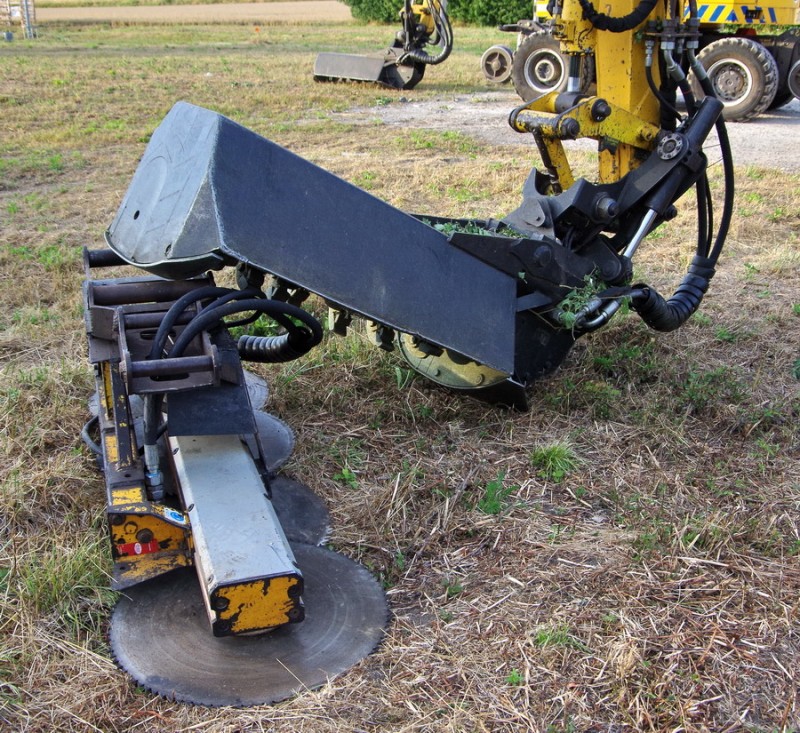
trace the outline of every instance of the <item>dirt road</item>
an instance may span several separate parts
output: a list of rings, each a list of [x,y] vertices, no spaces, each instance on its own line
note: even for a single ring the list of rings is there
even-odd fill
[[[519,145],[523,137],[511,129],[507,123],[509,112],[520,103],[520,99],[508,87],[496,90],[434,101],[414,101],[412,92],[407,92],[398,102],[375,108],[350,110],[335,116],[342,121],[371,124],[377,119],[388,125],[459,131],[494,144]],[[787,105],[746,123],[730,123],[727,127],[736,166],[756,166],[800,173],[800,147],[796,143],[800,127],[800,100],[795,99]],[[718,158],[713,140],[706,145],[709,160],[713,162]],[[570,144],[595,149],[597,144],[589,139]],[[476,78],[476,86],[483,82]]]
[[[206,22],[211,21],[264,23],[279,21],[344,21],[352,19],[350,8],[343,3],[335,0],[305,0],[293,2],[240,3],[185,5],[90,7],[38,8],[36,12],[38,24],[45,24],[49,22],[80,21],[180,23]]]
[[[225,21],[262,23],[280,21],[346,21],[351,19],[350,7],[335,0],[303,0],[288,2],[145,6],[45,8],[37,9],[37,21],[41,24],[60,21],[153,22],[157,23]],[[434,101],[416,102],[412,91],[398,96],[397,102],[378,108],[352,110],[336,116],[344,120],[368,123],[377,118],[390,125],[439,129],[455,129],[496,144],[519,144],[521,138],[505,124],[509,111],[521,101],[507,86],[498,89]],[[789,104],[748,123],[729,124],[728,128],[737,165],[751,165],[800,173],[800,147],[796,143],[800,125],[800,100],[794,100]],[[475,71],[475,89],[485,87],[476,58]],[[588,146],[595,147],[592,141],[582,141]],[[713,148],[709,147],[709,157],[713,159]]]

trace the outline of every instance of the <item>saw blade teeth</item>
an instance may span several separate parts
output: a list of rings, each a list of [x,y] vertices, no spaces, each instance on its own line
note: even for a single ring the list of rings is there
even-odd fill
[[[363,660],[381,645],[390,616],[389,607],[381,586],[365,567],[329,549],[294,542],[291,546],[304,577],[306,617],[302,623],[284,626],[258,636],[217,638],[211,634],[197,578],[190,569],[179,570],[125,590],[112,615],[109,638],[114,661],[146,690],[173,700],[212,707],[231,705],[241,707],[279,702],[305,690],[318,688]]]

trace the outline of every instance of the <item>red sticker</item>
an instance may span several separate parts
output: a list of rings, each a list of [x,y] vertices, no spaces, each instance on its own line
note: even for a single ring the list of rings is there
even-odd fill
[[[140,543],[140,542],[118,545],[117,550],[120,555],[139,555],[151,553],[158,551],[160,548],[159,543],[155,540],[148,543]]]

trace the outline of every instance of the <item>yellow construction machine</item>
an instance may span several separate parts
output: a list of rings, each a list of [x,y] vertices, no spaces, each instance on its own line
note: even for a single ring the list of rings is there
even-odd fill
[[[755,5],[737,0],[726,2],[698,3],[694,10],[688,0],[681,0],[679,7],[684,19],[695,17],[699,23],[698,58],[710,79],[716,93],[725,106],[723,113],[727,121],[745,121],[789,103],[793,98],[800,98],[800,0],[772,0],[766,5]],[[533,4],[534,17],[499,27],[501,31],[517,33],[516,50],[501,44],[490,47],[482,56],[481,67],[487,81],[500,83],[512,80],[516,92],[524,101],[554,90],[566,91],[568,76],[568,58],[558,41],[562,34],[562,16],[559,11],[555,18],[550,14],[551,2],[539,0]],[[595,80],[594,57],[590,54],[580,82],[587,90]],[[690,70],[684,58],[684,70],[688,73],[694,94],[701,93],[700,81]]]
[[[453,31],[447,12],[447,0],[423,0],[418,3],[405,0],[400,15],[402,30],[397,33],[391,46],[381,53],[365,56],[331,52],[320,53],[315,61],[314,78],[318,81],[330,81],[343,80],[376,82],[388,87],[409,90],[413,88],[422,80],[427,66],[440,64],[448,58],[453,48]]]
[[[86,251],[85,320],[97,388],[91,423],[84,432],[104,471],[115,588],[125,591],[111,618],[111,648],[118,662],[139,684],[165,697],[206,705],[247,705],[276,701],[317,686],[354,665],[379,644],[390,614],[381,587],[360,565],[321,546],[329,526],[326,508],[312,491],[279,472],[295,444],[290,428],[263,410],[268,386],[243,370],[242,361],[279,362],[300,357],[324,338],[320,323],[300,306],[313,293],[331,308],[333,331],[344,332],[355,315],[370,322],[381,347],[396,347],[414,369],[446,387],[524,410],[527,385],[556,368],[578,338],[605,326],[624,303],[656,331],[676,330],[697,310],[714,274],[731,219],[733,190],[731,154],[714,86],[697,57],[701,39],[699,6],[691,3],[688,15],[672,0],[612,0],[601,13],[589,0],[566,0],[554,9],[554,28],[568,63],[567,88],[551,90],[510,112],[512,129],[532,137],[543,164],[531,172],[517,208],[497,220],[470,221],[403,212],[212,111],[178,102],[154,133],[100,250]],[[674,217],[679,199],[692,190],[697,210],[697,238],[689,270],[669,299],[632,278],[632,259],[650,232]],[[598,141],[599,168],[596,182],[574,177],[568,157],[568,141],[584,136]],[[714,216],[703,143],[715,128],[725,178],[721,212]],[[275,335],[233,338],[233,328],[263,315],[276,323]],[[97,270],[124,263],[145,271],[136,277],[98,279]],[[238,287],[218,287],[211,272],[235,267]],[[588,63],[594,67],[596,91],[589,95],[582,81]],[[694,74],[702,93],[696,96],[686,70]]]

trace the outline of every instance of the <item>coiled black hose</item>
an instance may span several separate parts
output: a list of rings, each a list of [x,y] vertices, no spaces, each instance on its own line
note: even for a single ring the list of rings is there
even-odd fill
[[[245,337],[244,353],[241,353],[241,339],[238,345],[242,358],[262,362],[284,362],[300,357],[322,341],[323,333],[322,326],[315,318],[302,309],[287,303],[252,296],[261,292],[255,288],[238,291],[210,286],[187,294],[173,304],[161,324],[151,351],[151,358],[163,358],[166,338],[177,319],[190,303],[207,298],[218,296],[217,300],[198,313],[183,330],[167,356],[180,357],[188,345],[201,331],[219,326],[226,316],[249,311],[268,315],[285,328],[289,333],[276,337]],[[162,431],[160,419],[163,394],[154,393],[144,396],[144,445],[155,445]],[[295,325],[291,318],[301,321],[302,326]]]
[[[725,190],[723,200],[723,208],[717,233],[713,239],[713,210],[707,178],[705,172],[697,182],[698,224],[697,254],[693,259],[688,271],[675,293],[667,300],[656,291],[645,285],[636,286],[637,292],[631,296],[631,306],[650,327],[660,331],[672,331],[683,325],[699,306],[714,275],[717,262],[723,248],[731,222],[734,202],[734,178],[732,152],[723,116],[719,114],[715,122],[722,158]],[[706,96],[715,97],[713,87],[708,77],[701,73],[696,75]]]
[[[686,275],[673,295],[667,300],[656,291],[643,283],[633,287],[642,294],[634,295],[631,300],[631,306],[640,316],[648,326],[658,331],[667,332],[675,330],[684,324],[699,306],[715,272],[715,262],[709,258],[695,255]]]
[[[406,52],[400,57],[398,63],[402,64],[406,64],[410,61],[427,65],[435,65],[440,64],[446,60],[452,52],[453,46],[453,41],[452,26],[448,16],[444,8],[440,7],[438,11],[431,5],[431,9],[437,33],[442,40],[442,50],[436,55],[432,55],[421,49],[413,49]]]
[[[648,16],[657,4],[659,0],[643,0],[630,14],[620,17],[614,17],[597,11],[590,0],[579,0],[585,17],[597,30],[620,33],[632,30],[642,23]]]
[[[148,359],[160,359],[164,353],[167,338],[172,329],[179,318],[189,305],[200,300],[220,297],[230,292],[230,289],[210,285],[195,289],[185,294],[173,303],[162,320],[154,338]]]
[[[312,331],[302,328],[277,336],[241,336],[237,343],[238,354],[243,360],[261,363],[282,363],[291,361],[304,355],[317,343],[314,339],[316,338]]]
[[[297,355],[302,355],[322,341],[323,334],[322,327],[315,318],[302,309],[287,303],[258,298],[252,298],[243,300],[225,303],[217,307],[207,308],[192,320],[181,333],[170,352],[169,356],[174,357],[181,356],[190,342],[202,331],[219,325],[226,316],[248,311],[252,311],[268,315],[285,328],[289,333],[300,332],[292,340],[291,349],[298,349],[302,345],[306,349]],[[298,319],[304,325],[296,326],[290,318]],[[289,339],[285,341],[288,350]]]

